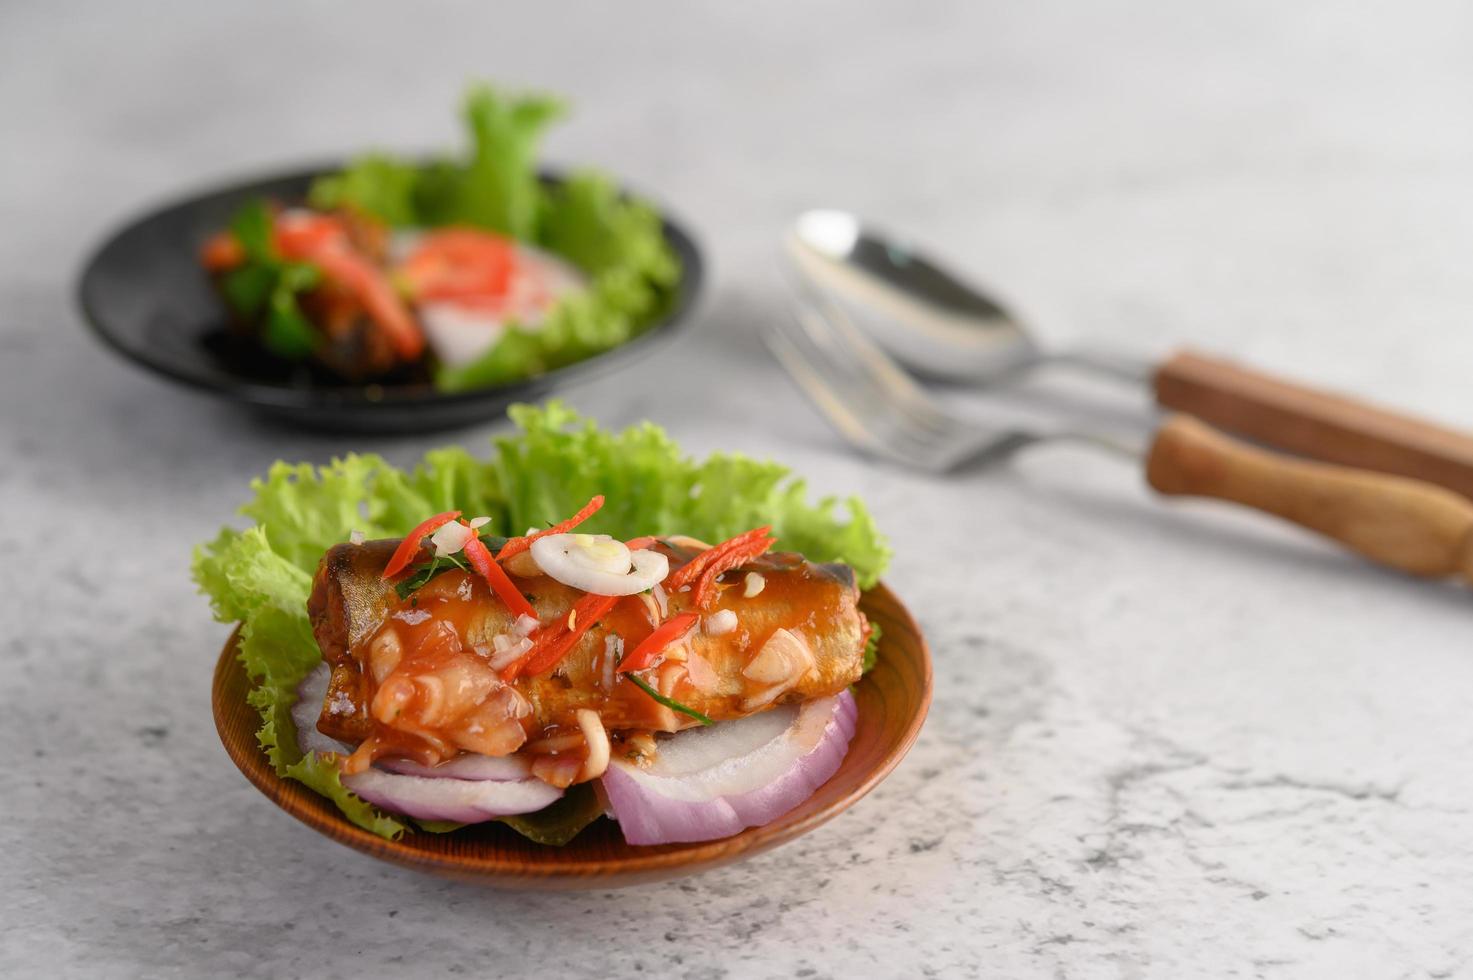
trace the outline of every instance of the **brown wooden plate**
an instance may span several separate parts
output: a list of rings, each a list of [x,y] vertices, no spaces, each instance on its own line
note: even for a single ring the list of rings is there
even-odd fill
[[[282,809],[332,839],[367,854],[408,867],[503,888],[558,890],[614,887],[678,877],[721,866],[785,843],[838,815],[875,787],[899,762],[917,737],[930,703],[932,680],[930,655],[922,633],[909,612],[887,587],[880,585],[864,593],[860,607],[883,631],[875,666],[854,688],[859,711],[856,731],[840,770],[801,805],[769,824],[710,842],[637,847],[625,844],[615,822],[601,818],[563,847],[540,846],[495,821],[446,834],[410,833],[393,842],[354,826],[326,799],[296,781],[278,777],[256,741],[260,714],[245,702],[251,684],[237,658],[237,634],[227,641],[215,669],[212,698],[215,722],[227,753],[249,780]]]

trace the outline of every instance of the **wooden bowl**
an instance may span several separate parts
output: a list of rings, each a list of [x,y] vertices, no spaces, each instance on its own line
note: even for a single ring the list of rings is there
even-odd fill
[[[327,800],[296,781],[277,777],[255,739],[260,716],[245,700],[251,685],[237,657],[237,635],[233,634],[222,651],[215,670],[212,695],[215,723],[228,754],[249,780],[282,809],[332,839],[367,854],[408,867],[503,888],[558,890],[608,888],[680,877],[724,865],[778,846],[828,821],[862,798],[896,766],[917,737],[929,707],[932,683],[930,655],[920,629],[902,603],[883,584],[864,593],[860,608],[884,630],[875,667],[854,687],[859,710],[856,731],[840,770],[801,805],[769,824],[710,842],[636,847],[625,844],[615,822],[601,818],[563,848],[538,845],[495,821],[447,834],[409,833],[392,842],[353,825]]]

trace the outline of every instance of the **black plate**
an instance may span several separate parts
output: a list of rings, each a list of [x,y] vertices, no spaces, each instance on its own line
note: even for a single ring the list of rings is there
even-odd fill
[[[251,198],[302,201],[313,178],[341,167],[327,167],[232,185],[153,210],[109,237],[84,266],[77,292],[86,322],[107,345],[131,361],[162,376],[298,424],[341,431],[413,433],[461,425],[501,416],[510,403],[540,398],[561,384],[605,370],[648,352],[654,344],[673,335],[691,314],[702,282],[702,260],[693,239],[667,216],[662,216],[663,234],[682,266],[681,279],[653,324],[636,338],[605,353],[524,381],[458,393],[442,393],[426,383],[365,385],[336,382],[313,369],[268,358],[231,340],[226,310],[199,264],[198,252],[205,239],[226,226],[236,210]],[[544,170],[541,180],[553,185],[562,178]]]

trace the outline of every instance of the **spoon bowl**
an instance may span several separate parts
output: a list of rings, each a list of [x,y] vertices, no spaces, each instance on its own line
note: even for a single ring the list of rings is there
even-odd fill
[[[973,381],[1006,373],[1037,361],[1042,355],[1020,321],[1003,306],[903,240],[882,233],[847,211],[823,209],[800,213],[787,234],[787,253],[805,275],[834,295],[852,299],[885,315],[865,318],[865,326],[877,341],[905,365],[927,375]]]
[[[786,236],[787,251],[798,269],[814,283],[855,311],[874,340],[905,366],[926,377],[985,386],[1044,363],[1066,364],[1135,384],[1146,384],[1153,370],[1146,360],[1122,352],[1092,348],[1048,350],[1038,346],[1020,319],[998,302],[903,239],[883,232],[846,210],[820,209],[800,213]]]

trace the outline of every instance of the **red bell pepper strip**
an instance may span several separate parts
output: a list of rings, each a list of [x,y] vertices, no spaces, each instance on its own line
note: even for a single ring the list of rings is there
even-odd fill
[[[610,612],[623,597],[586,594],[574,606],[570,614],[575,624],[569,630],[566,617],[557,623],[539,629],[534,635],[534,646],[519,660],[507,666],[502,673],[503,680],[510,682],[522,674],[533,675],[541,674],[554,668],[582,637]]]
[[[660,540],[655,536],[641,536],[625,542],[625,546],[631,551],[646,549]]]
[[[698,606],[705,607],[715,595],[715,583],[720,574],[755,558],[766,552],[776,541],[770,535],[771,526],[764,526],[740,534],[705,551],[671,574],[663,584],[667,592],[673,592],[691,585],[695,586],[695,601]]]
[[[692,612],[683,612],[672,617],[654,630],[627,655],[621,661],[616,668],[620,674],[644,669],[652,665],[665,649],[685,636],[699,619],[699,614]]]
[[[492,590],[508,608],[514,617],[526,615],[537,619],[535,609],[493,557],[479,537],[472,537],[466,544],[463,550],[472,568],[485,580]]]
[[[503,561],[529,549],[533,542],[543,537],[555,534],[566,533],[584,522],[603,506],[605,499],[603,495],[596,495],[572,517],[551,527],[528,535],[511,538],[503,546],[497,554],[497,559]]]
[[[503,298],[510,288],[516,260],[514,243],[504,237],[475,229],[453,227],[425,234],[395,274],[413,300],[489,301]]]
[[[460,516],[461,511],[455,510],[438,514],[422,522],[403,538],[385,567],[381,576],[383,580],[391,580],[407,569],[420,549],[422,539]]]
[[[272,243],[277,253],[287,260],[308,261],[327,250],[351,248],[351,240],[347,226],[340,216],[311,212],[293,212],[275,215],[272,231]]]

